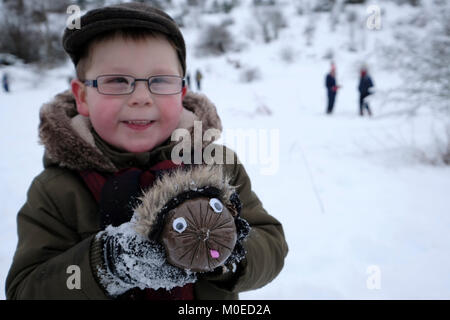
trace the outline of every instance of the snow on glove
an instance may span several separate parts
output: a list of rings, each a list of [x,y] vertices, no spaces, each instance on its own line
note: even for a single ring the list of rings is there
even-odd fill
[[[99,277],[102,284],[111,296],[117,296],[133,288],[138,287],[142,289],[148,288],[155,289],[163,288],[167,290],[187,284],[195,282],[197,278],[195,273],[178,268],[169,264],[166,259],[164,249],[160,244],[145,237],[135,231],[135,225],[133,221],[122,224],[117,227],[109,226],[96,237],[102,238],[105,266],[104,270],[99,270]]]

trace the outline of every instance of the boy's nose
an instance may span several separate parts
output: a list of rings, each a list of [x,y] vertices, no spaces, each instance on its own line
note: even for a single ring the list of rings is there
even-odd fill
[[[148,90],[148,85],[146,82],[142,81],[136,81],[134,90],[131,95],[130,100],[130,105],[133,106],[149,106],[153,104],[152,95],[149,89]]]

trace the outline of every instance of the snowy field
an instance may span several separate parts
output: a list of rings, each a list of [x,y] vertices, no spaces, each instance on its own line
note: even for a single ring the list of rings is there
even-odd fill
[[[383,70],[375,53],[377,43],[390,35],[389,19],[380,31],[365,30],[366,48],[354,53],[342,49],[348,36],[344,25],[331,34],[324,15],[317,14],[316,34],[313,46],[306,47],[303,32],[305,20],[288,8],[285,12],[290,26],[280,34],[280,39],[268,45],[256,42],[240,52],[214,58],[195,57],[193,46],[198,36],[196,28],[184,30],[189,50],[188,67],[192,74],[200,67],[204,74],[203,91],[216,105],[224,127],[223,142],[236,149],[240,145],[228,137],[239,130],[248,138],[239,140],[245,147],[238,151],[252,180],[253,188],[268,211],[283,223],[289,250],[284,269],[273,282],[261,289],[241,294],[241,299],[450,299],[450,196],[450,166],[432,165],[423,159],[422,149],[429,158],[435,151],[435,140],[441,131],[441,123],[425,112],[414,118],[379,116],[391,107],[382,93],[400,81],[394,70]],[[0,93],[0,215],[0,287],[4,288],[5,280],[17,242],[16,215],[26,198],[26,191],[32,180],[42,169],[43,147],[37,144],[38,108],[56,93],[68,88],[67,77],[71,75],[70,64],[51,71],[39,72],[21,67],[10,67],[12,93]],[[374,118],[358,117],[358,65],[367,60],[378,92],[371,101]],[[334,50],[337,67],[337,78],[342,87],[338,94],[333,116],[326,116],[324,78],[331,63],[322,57],[330,47]],[[229,60],[239,60],[243,66],[259,68],[260,79],[246,84],[239,79],[243,70],[234,68]],[[243,29],[249,12],[243,9],[233,15],[237,22],[233,30],[245,40]],[[288,47],[295,53],[293,62],[285,62],[279,53]],[[392,6],[386,9],[388,13],[401,9]],[[255,160],[251,158],[249,149],[258,154]],[[0,298],[5,299],[5,292],[0,290]]]

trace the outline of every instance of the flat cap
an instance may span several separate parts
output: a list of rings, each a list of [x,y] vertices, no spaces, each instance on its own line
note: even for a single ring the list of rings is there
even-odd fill
[[[165,12],[154,7],[141,3],[131,2],[121,4],[103,7],[89,11],[80,18],[80,28],[65,28],[62,40],[63,47],[70,57],[76,67],[80,59],[84,48],[91,39],[103,33],[119,29],[130,28],[136,28],[145,29],[163,35],[171,41],[175,47],[184,75],[186,71],[186,51],[185,42],[182,34],[174,20]]]

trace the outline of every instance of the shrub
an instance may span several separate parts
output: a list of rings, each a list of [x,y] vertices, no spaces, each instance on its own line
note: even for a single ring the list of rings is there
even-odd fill
[[[278,8],[274,7],[260,7],[255,10],[255,19],[261,31],[264,42],[268,43],[274,40],[278,39],[280,30],[287,27],[286,20],[282,12]]]
[[[245,68],[241,73],[240,80],[243,82],[248,83],[252,82],[261,78],[261,74],[258,68],[254,67],[248,67],[250,68]]]
[[[212,25],[206,28],[200,36],[201,39],[199,43],[196,48],[197,52],[197,55],[201,56],[216,55],[221,55],[234,49],[235,47],[234,40],[231,34],[225,25],[223,23],[219,25]]]
[[[294,62],[296,53],[295,52],[293,48],[289,46],[285,46],[287,47],[282,48],[280,52],[280,54],[281,60],[287,63],[291,63]]]
[[[64,60],[66,56],[63,51],[60,42],[60,28],[51,28],[52,26],[48,19],[48,12],[52,12],[63,6],[54,4],[50,5],[48,1],[29,1],[19,0],[14,2],[11,1],[3,2],[2,11],[0,15],[0,27],[2,31],[2,36],[0,39],[0,51],[12,54],[27,63],[32,63],[36,62],[43,63],[56,63]]]

